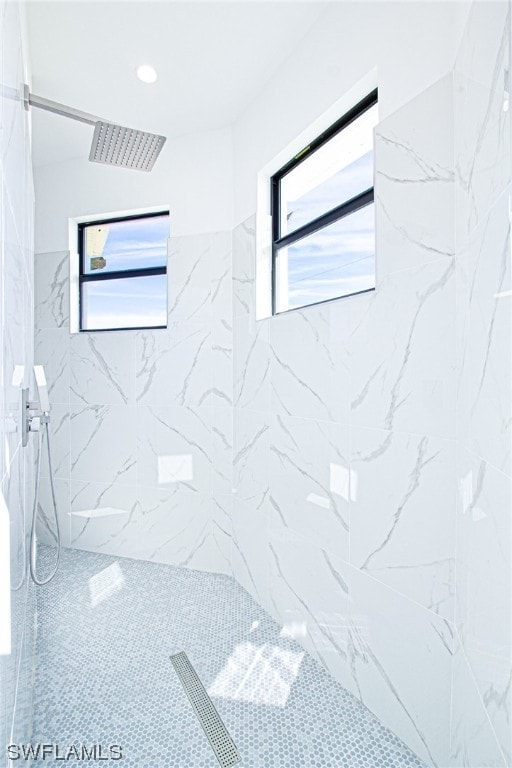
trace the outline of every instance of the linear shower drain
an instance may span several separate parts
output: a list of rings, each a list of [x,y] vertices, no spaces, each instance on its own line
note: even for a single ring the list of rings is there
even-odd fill
[[[236,746],[220,717],[215,707],[185,652],[180,652],[170,656],[173,665],[201,725],[222,768],[229,768],[238,764],[241,759]]]

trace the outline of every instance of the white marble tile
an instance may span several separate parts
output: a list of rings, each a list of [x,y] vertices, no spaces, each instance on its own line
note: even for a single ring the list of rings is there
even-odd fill
[[[130,556],[201,570],[226,572],[229,566],[223,554],[219,555],[218,529],[214,521],[222,521],[222,525],[226,528],[225,516],[217,506],[216,511],[212,511],[212,500],[210,495],[177,488],[172,489],[144,487],[138,488],[140,511],[140,515],[135,518],[133,526],[127,527],[123,551]]]
[[[59,328],[55,329],[40,329],[35,332],[35,363],[44,365],[48,387],[48,391],[51,405],[56,404],[62,404],[69,405],[70,401],[70,336],[68,328]]]
[[[257,508],[254,503],[242,501],[235,493],[233,502],[232,525],[233,536],[232,549],[232,572],[234,577],[257,601],[277,618],[275,608],[271,602],[269,586],[269,569],[270,555],[266,511],[266,500],[262,500]]]
[[[347,426],[335,423],[277,415],[271,421],[269,474],[270,479],[269,516],[291,536],[296,535],[325,551],[332,558],[339,557],[349,561],[349,512],[351,495],[357,489],[351,488],[351,477],[349,463],[349,431]]]
[[[503,88],[503,80],[500,76],[508,61],[510,40],[509,19],[509,10],[510,6],[507,0],[495,0],[491,3],[471,2],[464,30],[455,61],[455,70],[491,90]]]
[[[351,569],[349,583],[351,614],[349,661],[354,685],[358,696],[371,711],[429,765],[447,766],[450,750],[450,696],[453,643],[453,625],[414,603],[358,570]]]
[[[470,669],[461,647],[457,641],[453,662],[451,720],[451,760],[445,764],[457,768],[506,768],[510,765],[501,751],[494,731],[487,714]]]
[[[136,398],[139,405],[164,406],[175,405],[196,407],[203,405],[213,405],[217,399],[212,392],[211,367],[211,326],[198,323],[183,323],[170,326],[166,331],[144,331],[137,334],[136,343]]]
[[[35,254],[35,321],[38,328],[69,327],[69,252],[57,252],[54,253]]]
[[[9,542],[10,566],[10,627],[11,653],[2,655],[1,677],[2,681],[2,716],[4,724],[10,713],[18,708],[17,696],[24,694],[19,683],[20,675],[19,669],[22,659],[22,645],[31,609],[30,593],[27,575],[28,566],[27,555],[27,533],[30,525],[31,513],[27,508],[24,496],[25,468],[23,450],[18,450],[12,458],[9,468],[3,479],[1,486],[2,502],[7,506],[10,528]]]
[[[480,703],[491,723],[501,748],[509,763],[512,758],[512,738],[510,728],[512,712],[512,621],[510,609],[512,602],[511,566],[512,558],[510,509],[512,500],[511,478],[462,447],[459,452],[458,463],[457,596],[457,623],[465,656],[480,697]],[[486,739],[476,741],[468,736],[471,752],[489,748]],[[464,732],[465,722],[459,722],[459,730]],[[458,707],[464,707],[463,698]]]
[[[28,444],[23,451],[24,471],[24,490],[26,502],[25,506],[27,518],[27,542],[29,541],[31,517],[33,507],[34,481],[34,471],[36,456],[37,445],[35,440],[29,440]]]
[[[500,198],[471,237],[468,248],[459,253],[457,259],[459,337],[460,349],[458,363],[457,431],[460,440],[484,459],[507,473],[511,472],[512,408],[510,394],[512,383],[512,285],[510,269],[510,228],[508,212],[509,196],[507,191]]]
[[[178,565],[198,570],[230,574],[231,570],[230,563],[223,548],[223,542],[219,540],[225,538],[211,518],[212,498],[205,496],[201,499],[196,501],[196,509],[187,510],[185,514],[190,515],[191,529],[197,529],[196,535],[189,542],[185,556],[177,554]],[[170,556],[166,554],[166,558]]]
[[[352,298],[288,313],[273,317],[269,322],[270,353],[271,409],[274,413],[349,422],[349,362],[347,345],[349,338],[349,315]]]
[[[127,484],[134,484],[136,477],[136,423],[135,408],[128,406],[105,406],[92,405],[72,409],[70,420],[71,437],[70,446],[71,468],[71,479],[75,480]]]
[[[135,403],[135,347],[136,333],[128,331],[121,332],[72,334],[70,338],[70,398],[73,405],[87,404],[110,405],[131,405]]]
[[[467,259],[467,252],[463,250],[457,252],[455,264],[455,354],[456,392],[456,436],[459,444],[467,446],[468,442],[470,421],[471,369],[470,298],[472,288],[472,276]]]
[[[2,421],[4,428],[4,463],[1,474],[6,471],[20,441],[20,434],[17,428],[20,417],[20,388],[27,385],[26,358],[26,343],[32,332],[32,327],[26,327],[26,319],[24,311],[26,277],[24,273],[22,250],[15,227],[15,222],[8,201],[4,201],[3,232],[3,252],[2,265],[3,277],[2,320],[2,337],[0,343],[1,348],[2,364],[0,368],[3,406]]]
[[[39,495],[37,529],[37,541],[55,548],[57,541],[53,500],[49,478],[41,478]],[[70,537],[70,483],[68,479],[54,478],[55,498],[62,546],[67,547],[71,546]],[[44,578],[47,574],[41,573],[40,577]]]
[[[169,289],[169,323],[191,320],[207,322],[213,318],[230,320],[232,314],[231,247],[231,232],[220,232],[189,236],[173,237],[169,240],[169,259],[168,263]]]
[[[231,324],[233,312],[232,250],[232,231],[214,233],[211,238],[211,276],[212,282],[211,291],[212,313],[214,318],[227,321]]]
[[[464,247],[473,231],[509,183],[511,178],[510,165],[511,161],[510,142],[510,109],[504,111],[504,70],[497,69],[495,73],[497,80],[492,90],[459,74],[455,76],[455,100],[456,238],[458,248]]]
[[[25,339],[24,348],[25,358],[24,362],[25,366],[25,381],[28,382],[30,373],[34,360],[34,338],[35,334],[34,311],[33,274],[29,273],[24,280],[23,301],[23,319],[25,331]]]
[[[23,240],[25,252],[25,262],[27,273],[31,287],[34,288],[34,269],[35,227],[34,223],[35,213],[35,191],[32,170],[32,165],[31,148],[27,141],[25,147],[26,162],[25,166],[25,198],[23,232]]]
[[[211,414],[209,409],[195,409],[174,406],[157,408],[145,407],[137,407],[137,476],[139,484],[170,489],[179,488],[209,493],[212,485],[212,445]]]
[[[210,234],[175,237],[169,239],[168,264],[168,309],[169,323],[179,322],[188,320],[203,321],[208,321],[212,315],[212,238]]]
[[[268,529],[270,558],[269,569],[269,595],[272,612],[282,626],[281,636],[292,636],[315,657],[346,689],[355,691],[350,669],[350,609],[348,567],[334,546],[322,546],[305,535],[300,534],[274,519]]]
[[[211,405],[225,406],[231,406],[233,402],[233,329],[231,317],[227,319],[214,319],[212,323],[211,346],[211,386],[206,399]]]
[[[243,502],[250,503],[255,511],[262,509],[269,493],[269,460],[270,438],[270,420],[267,414],[261,412],[235,409],[234,416],[233,480],[235,493],[238,499]]]
[[[211,570],[232,575],[233,549],[234,545],[233,528],[234,498],[232,493],[227,494],[213,493],[211,501],[211,546],[213,553],[211,560]]]
[[[473,678],[476,683],[480,697],[480,705],[484,706],[486,715],[491,725],[508,767],[512,762],[512,741],[511,728],[512,704],[512,661],[510,655],[506,657],[497,657],[480,648],[475,648],[468,643],[467,652],[467,657]]]
[[[68,406],[58,404],[52,406],[50,414],[49,430],[52,471],[54,477],[64,479],[69,479],[70,475],[70,414]],[[45,432],[43,432],[43,450],[41,468],[41,475],[44,477],[49,477],[49,468],[46,438]],[[35,442],[37,437],[35,433],[31,438]]]
[[[442,259],[413,269],[392,273],[386,276],[375,293],[353,297],[351,307],[350,371],[351,375],[351,418],[354,425],[449,437],[455,437],[455,311],[454,260]]]
[[[390,272],[423,264],[441,258],[453,258],[455,250],[454,206],[455,202],[454,181],[453,82],[452,75],[447,75],[378,125],[375,134],[377,269],[378,282]]]
[[[268,410],[270,405],[270,357],[269,336],[270,320],[255,321],[254,315],[240,315],[236,320],[234,327],[233,348],[233,356],[234,370],[233,374],[234,400],[235,406],[239,408],[250,408],[254,410]]]
[[[231,495],[233,490],[233,410],[229,408],[211,408],[209,414],[209,418],[211,426],[212,466],[212,494],[218,494]]]
[[[255,307],[255,267],[256,255],[255,232],[255,216],[252,216],[244,222],[236,227],[233,232],[233,313],[236,318],[242,315],[254,315]]]
[[[455,449],[453,442],[425,436],[353,427],[351,433],[351,455],[350,560],[353,565],[443,617],[454,621],[455,565]]]
[[[510,4],[505,0],[498,0],[492,3],[471,3],[466,25],[455,63],[455,118],[457,237],[459,247],[465,244],[469,235],[511,179],[510,128],[510,108],[506,109],[510,96]]]
[[[458,454],[457,547],[457,624],[464,647],[471,663],[471,648],[500,657],[510,657],[512,650],[512,621],[510,607],[512,600],[511,570],[512,554],[511,538],[512,526],[510,514],[512,495],[510,478],[461,447]]]
[[[8,470],[5,474],[1,486],[1,493],[9,513],[10,533],[10,568],[11,590],[15,593],[19,591],[26,575],[26,567],[27,561],[26,557],[27,535],[31,520],[31,516],[26,506],[25,495],[25,473],[24,452],[19,448],[12,458]],[[22,629],[12,622],[12,631],[17,634]],[[11,642],[14,648],[17,644],[17,638],[13,635]],[[12,597],[16,599],[17,595],[13,593]]]
[[[142,549],[144,559],[192,567],[191,562],[197,550],[203,546],[210,533],[209,515],[210,507],[209,495],[178,489],[140,487],[139,492],[144,525],[138,533],[138,540],[132,543],[132,552],[137,551],[140,558]]]

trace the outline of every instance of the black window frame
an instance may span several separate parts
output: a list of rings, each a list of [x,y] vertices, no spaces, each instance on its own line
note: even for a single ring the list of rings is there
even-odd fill
[[[83,327],[83,312],[82,289],[84,283],[117,279],[128,279],[139,277],[167,274],[167,265],[160,267],[154,267],[103,272],[100,270],[89,273],[85,273],[85,242],[84,233],[86,228],[90,226],[110,224],[124,221],[137,220],[171,215],[168,209],[162,211],[129,215],[81,222],[78,225],[79,285],[79,333],[100,333],[112,331],[139,330],[164,329],[168,327],[168,322],[164,325],[146,326],[132,326],[111,328],[89,329]]]
[[[320,215],[288,234],[281,236],[281,218],[280,183],[282,178],[293,169],[313,154],[317,150],[378,102],[378,88],[376,88],[365,97],[313,141],[304,148],[271,177],[272,258],[271,271],[272,311],[273,316],[303,309],[375,290],[375,287],[294,307],[277,312],[276,306],[277,284],[277,273],[276,262],[279,249],[292,244],[321,229],[373,203],[374,199],[374,185],[370,188],[349,199]]]

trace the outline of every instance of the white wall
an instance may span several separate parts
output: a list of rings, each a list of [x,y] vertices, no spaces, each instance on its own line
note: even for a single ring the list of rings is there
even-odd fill
[[[176,236],[226,230],[232,227],[232,212],[233,190],[231,128],[226,128],[181,137],[168,141],[152,172],[145,173],[91,163],[85,157],[61,163],[37,167],[34,172],[36,199],[35,239],[36,253],[64,251],[68,249],[68,218],[80,216],[139,209],[154,206],[170,206],[171,233]]]
[[[55,252],[67,249],[67,231],[65,221],[68,217],[170,204],[172,231],[176,236],[225,230],[242,221],[256,210],[256,173],[335,102],[377,67],[381,117],[386,116],[445,73],[452,66],[467,7],[464,2],[330,2],[319,19],[274,76],[232,127],[180,137],[169,141],[153,172],[149,175],[91,164],[84,157],[64,163],[37,167],[34,174],[37,200],[35,234],[36,252]]]
[[[234,126],[235,176],[235,224],[239,223],[256,211],[256,189],[254,181],[256,173],[303,131],[372,70],[377,67],[380,117],[384,118],[441,77],[452,67],[465,18],[466,2],[423,2],[332,2],[299,45]]]

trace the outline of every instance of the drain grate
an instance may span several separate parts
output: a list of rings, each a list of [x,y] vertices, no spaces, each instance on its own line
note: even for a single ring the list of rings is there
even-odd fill
[[[171,661],[214,752],[222,768],[229,768],[238,764],[241,759],[235,744],[220,717],[215,707],[185,652],[180,652],[170,656]]]

